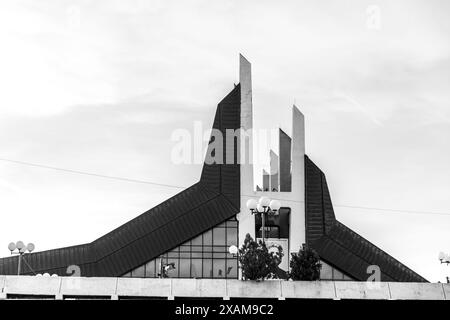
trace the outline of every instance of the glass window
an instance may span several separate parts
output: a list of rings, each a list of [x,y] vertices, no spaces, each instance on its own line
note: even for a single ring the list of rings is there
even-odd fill
[[[224,222],[220,224],[215,227],[216,228],[222,228],[226,227],[226,222]]]
[[[143,265],[141,266],[136,269],[132,271],[132,277],[145,277],[145,265]]]
[[[191,255],[191,253],[189,252],[180,252],[179,257],[185,259],[189,259]]]
[[[224,252],[217,252],[213,253],[213,258],[222,258],[222,259],[226,258],[226,253]]]
[[[201,278],[202,276],[202,260],[200,259],[191,259],[191,277],[194,278]]]
[[[203,277],[206,278],[211,278],[213,277],[212,260],[210,259],[203,259]]]
[[[163,254],[159,257],[133,270],[129,275],[133,277],[157,277],[160,272],[160,261],[163,264],[173,263],[175,268],[167,272],[168,277],[181,277],[186,278],[190,277],[203,278],[237,278],[238,271],[236,258],[231,256],[228,252],[229,245],[237,245],[238,232],[237,231],[237,221],[232,219],[198,236]]]
[[[213,277],[216,278],[225,278],[226,273],[225,264],[225,259],[214,259],[213,262]]]
[[[332,267],[322,261],[321,260],[322,267],[320,271],[320,278],[325,280],[329,280],[333,279],[332,268]]]
[[[208,246],[212,245],[212,230],[209,230],[203,234],[203,245],[205,246],[210,245]]]
[[[213,252],[213,246],[204,246],[203,248],[203,252]]]
[[[235,220],[228,220],[227,223],[227,227],[233,227],[237,228],[237,221]]]
[[[343,280],[344,277],[342,276],[344,276],[343,273],[338,270],[334,268],[333,269],[333,279],[336,280]]]
[[[180,252],[189,252],[191,249],[192,248],[188,245],[183,245],[181,246],[180,247]]]
[[[202,245],[202,235],[200,235],[191,240],[191,244],[194,245]]]
[[[155,266],[156,268],[156,260],[153,260],[146,264],[145,271],[145,277],[156,277]]]
[[[179,277],[184,278],[189,278],[190,276],[190,259],[180,259],[179,264]]]
[[[227,259],[226,264],[227,262],[227,272],[226,277],[229,278],[237,278],[238,274],[238,263],[236,258],[232,258],[234,259]]]
[[[169,258],[168,260],[168,264],[173,263],[174,263],[175,269],[173,269],[169,270],[167,274],[169,278],[170,277],[178,277],[179,265],[179,260],[178,258],[174,259],[173,258]]]
[[[203,258],[212,258],[213,253],[211,252],[204,252],[203,254]]]
[[[213,245],[225,245],[225,233],[226,229],[224,228],[217,228],[213,230]]]
[[[238,245],[237,240],[238,236],[237,235],[237,228],[227,228],[227,240],[226,244],[227,246],[236,245],[236,246]]]
[[[344,280],[352,281],[353,279],[344,274]]]

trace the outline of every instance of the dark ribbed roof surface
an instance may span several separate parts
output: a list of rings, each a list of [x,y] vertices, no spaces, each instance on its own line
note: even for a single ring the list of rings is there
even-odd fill
[[[65,276],[68,265],[76,265],[80,267],[82,276],[119,276],[155,258],[165,252],[221,223],[237,214],[240,207],[240,168],[238,164],[205,164],[199,182],[194,185],[91,243],[82,245],[28,254],[24,257],[29,265],[23,264],[22,274],[28,274],[32,273],[29,266],[37,273],[47,272]],[[214,120],[213,128],[222,131],[224,139],[224,146],[227,145],[225,129],[240,129],[240,86],[238,85],[219,103]],[[0,259],[0,275],[16,274],[18,258],[14,256]],[[223,156],[226,160],[226,152],[230,150],[225,150]],[[237,155],[237,143],[234,148]]]
[[[421,282],[426,282],[428,281],[385,252],[343,224],[336,220],[325,176],[321,170],[305,155],[306,197],[306,240],[308,245],[317,251],[321,259],[343,271],[354,278],[358,280],[364,281],[368,279],[367,267],[370,265],[376,265],[380,267],[382,281]]]

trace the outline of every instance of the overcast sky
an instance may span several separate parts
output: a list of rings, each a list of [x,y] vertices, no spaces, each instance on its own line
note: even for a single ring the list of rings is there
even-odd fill
[[[251,61],[253,69],[255,124],[261,127],[281,127],[290,133],[288,118],[294,101],[306,117],[307,153],[326,174],[338,219],[431,281],[444,281],[450,269],[437,261],[439,251],[450,252],[450,26],[448,1],[285,1],[281,4],[275,1],[148,1],[126,0],[32,1],[1,1],[0,13],[0,158],[22,161],[101,174],[188,187],[199,179],[201,165],[176,165],[171,162],[172,132],[178,128],[193,129],[194,121],[201,121],[206,129],[211,126],[216,105],[238,82],[238,53],[242,53]],[[90,242],[180,191],[179,189],[113,180],[15,164],[0,160],[0,256],[8,256],[7,244],[12,241],[34,242],[39,250]],[[341,205],[433,212],[442,214],[419,214],[348,208]]]

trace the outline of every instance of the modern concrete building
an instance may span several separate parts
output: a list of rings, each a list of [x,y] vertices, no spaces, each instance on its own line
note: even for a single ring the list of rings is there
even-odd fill
[[[107,234],[87,244],[28,254],[25,256],[27,263],[22,266],[22,274],[47,273],[67,276],[77,269],[82,277],[112,277],[153,278],[158,276],[161,264],[172,263],[176,268],[168,272],[170,278],[200,278],[239,279],[237,258],[230,255],[227,250],[231,244],[240,246],[248,233],[255,238],[261,237],[261,219],[250,214],[246,206],[248,199],[263,196],[279,200],[282,204],[279,215],[268,219],[265,230],[269,238],[266,242],[280,244],[284,249],[285,256],[280,268],[288,270],[288,257],[306,244],[317,251],[323,263],[321,278],[325,280],[342,280],[365,281],[369,278],[368,267],[375,266],[380,269],[380,280],[390,282],[427,282],[422,277],[338,221],[335,216],[325,175],[305,153],[305,135],[304,116],[296,106],[292,106],[292,137],[288,136],[283,130],[279,130],[279,150],[272,150],[269,172],[263,172],[263,187],[256,187],[253,164],[247,159],[253,152],[253,135],[240,135],[236,144],[235,136],[226,134],[227,130],[241,130],[249,133],[253,128],[253,114],[251,64],[240,55],[240,81],[218,105],[212,127],[223,133],[223,159],[232,158],[233,162],[204,164],[199,182]],[[17,273],[18,257],[0,258],[0,275],[12,275]],[[213,154],[217,151],[212,147],[216,138],[212,138],[208,154]]]

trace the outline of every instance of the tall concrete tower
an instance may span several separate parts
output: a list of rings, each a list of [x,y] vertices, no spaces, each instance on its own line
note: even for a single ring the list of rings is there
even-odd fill
[[[305,133],[304,116],[294,104],[292,108],[292,137],[288,137],[283,131],[279,129],[280,139],[280,148],[290,148],[289,153],[284,150],[278,150],[277,155],[283,155],[280,160],[272,161],[271,170],[276,172],[277,177],[271,181],[277,181],[277,189],[270,187],[269,191],[257,191],[254,177],[253,164],[247,161],[241,162],[240,173],[241,211],[238,216],[239,222],[239,245],[242,245],[247,233],[255,239],[255,218],[246,207],[246,202],[251,198],[257,199],[263,196],[281,201],[282,208],[290,209],[289,218],[289,229],[288,236],[283,239],[268,239],[267,244],[271,241],[282,243],[285,259],[289,259],[290,253],[297,252],[305,241],[305,170],[304,166],[305,150]],[[251,71],[251,65],[246,58],[240,55],[240,70],[239,74],[241,91],[241,129],[247,132],[254,130],[251,135],[241,135],[241,149],[243,153],[252,155],[254,134],[257,132],[253,126],[252,82]],[[283,167],[281,176],[280,172],[280,161]],[[292,158],[286,160],[286,155]],[[276,164],[277,168],[272,167]]]

